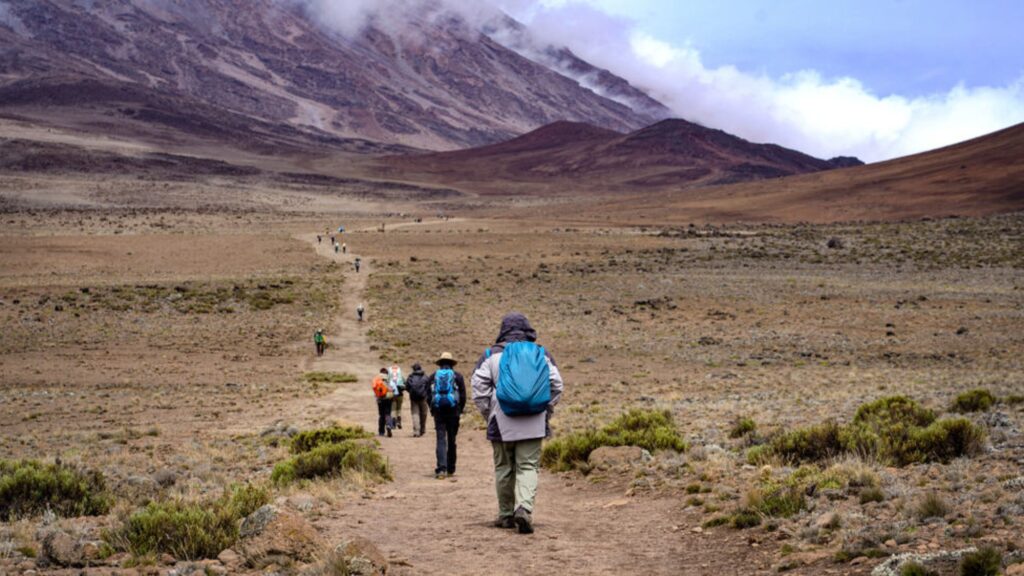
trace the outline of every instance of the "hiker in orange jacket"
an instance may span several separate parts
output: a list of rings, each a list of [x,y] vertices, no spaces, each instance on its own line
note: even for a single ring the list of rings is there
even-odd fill
[[[391,437],[393,427],[391,414],[392,410],[392,406],[393,392],[389,384],[389,372],[387,368],[382,368],[380,372],[373,380],[372,387],[376,399],[378,410],[378,436],[384,436]]]

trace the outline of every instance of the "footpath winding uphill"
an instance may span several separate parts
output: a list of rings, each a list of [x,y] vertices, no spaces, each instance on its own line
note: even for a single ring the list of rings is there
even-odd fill
[[[755,573],[766,569],[771,558],[760,550],[749,547],[741,534],[704,535],[690,530],[701,522],[701,516],[684,512],[680,498],[624,498],[622,489],[573,486],[576,480],[542,472],[535,519],[537,533],[527,536],[490,526],[496,512],[490,446],[470,413],[465,416],[459,438],[458,472],[453,479],[434,479],[434,437],[429,419],[427,436],[413,439],[410,415],[405,413],[405,428],[380,441],[393,469],[394,481],[366,497],[340,503],[315,522],[335,542],[345,535],[357,534],[375,541],[392,563],[390,574],[488,574],[492,575],[567,574],[716,574]],[[295,421],[343,420],[376,431],[376,406],[370,390],[370,381],[382,363],[370,349],[366,326],[357,321],[355,312],[373,268],[367,261],[358,275],[350,265],[355,256],[338,254],[326,243],[318,245],[314,236],[305,237],[321,256],[345,264],[346,275],[339,316],[328,329],[330,345],[324,357],[302,360],[300,369],[345,372],[359,375],[359,383],[342,385],[329,395],[295,407]],[[464,359],[461,368],[468,381],[473,359]],[[572,382],[567,382],[567,395],[572,395]]]

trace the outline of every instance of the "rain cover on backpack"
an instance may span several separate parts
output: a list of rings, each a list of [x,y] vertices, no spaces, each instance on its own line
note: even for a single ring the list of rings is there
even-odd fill
[[[524,341],[507,344],[504,348],[499,365],[499,374],[497,386],[497,398],[502,412],[508,416],[535,415],[546,411],[551,401],[550,372],[544,348],[532,342]]]

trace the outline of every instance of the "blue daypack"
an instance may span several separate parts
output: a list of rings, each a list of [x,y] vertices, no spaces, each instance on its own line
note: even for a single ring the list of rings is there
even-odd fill
[[[449,368],[444,368],[437,371],[434,376],[434,380],[432,404],[435,408],[453,408],[459,405],[458,393],[455,387],[455,375],[453,370]]]
[[[546,353],[543,347],[527,340],[505,344],[500,361],[496,395],[502,412],[508,416],[520,416],[540,414],[547,410],[551,401],[550,370],[547,362]]]

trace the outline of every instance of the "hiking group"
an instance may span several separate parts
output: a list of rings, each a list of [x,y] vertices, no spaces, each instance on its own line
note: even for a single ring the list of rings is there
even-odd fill
[[[414,438],[426,434],[426,420],[428,412],[433,418],[436,437],[434,476],[441,479],[455,475],[457,460],[457,439],[461,417],[470,396],[487,424],[486,437],[491,442],[499,511],[495,527],[516,529],[521,533],[533,533],[532,516],[537,489],[542,442],[550,433],[549,421],[554,408],[561,396],[563,385],[557,366],[548,352],[536,343],[537,334],[523,314],[511,313],[503,318],[496,342],[481,355],[472,373],[469,395],[463,374],[454,369],[459,364],[450,352],[443,352],[435,362],[437,369],[428,376],[419,364],[414,364],[408,378],[404,378],[400,366],[383,367],[371,383],[378,407],[378,436],[391,437],[395,429],[402,429],[402,409],[404,398],[408,393]]]

